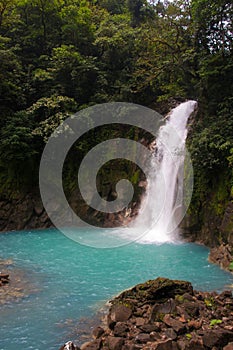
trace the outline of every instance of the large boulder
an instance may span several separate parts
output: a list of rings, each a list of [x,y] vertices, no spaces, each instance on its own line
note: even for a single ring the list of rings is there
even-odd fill
[[[144,283],[136,285],[136,286],[130,289],[125,291],[122,293],[112,301],[114,305],[115,304],[123,300],[129,304],[137,304],[137,308],[147,303],[148,304],[162,303],[166,302],[170,299],[175,297],[177,295],[182,295],[186,293],[193,295],[193,289],[191,283],[186,281],[172,280],[165,278],[160,277],[154,280],[150,280]]]

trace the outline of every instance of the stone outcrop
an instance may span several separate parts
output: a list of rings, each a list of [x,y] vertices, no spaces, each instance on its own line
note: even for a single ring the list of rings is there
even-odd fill
[[[31,193],[23,194],[15,194],[11,196],[5,196],[2,194],[0,198],[0,231],[5,231],[35,229],[39,229],[48,228],[52,226],[51,220],[50,221],[41,201],[39,193],[36,191]]]
[[[104,323],[93,331],[93,341],[86,343],[81,346],[81,350],[137,350],[141,349],[150,350],[231,350],[233,342],[233,297],[231,291],[225,291],[220,294],[194,291],[190,283],[183,281],[174,281],[163,278],[159,278],[136,286],[129,290],[125,291],[111,301],[109,312]]]
[[[209,261],[216,264],[220,265],[220,267],[226,270],[233,272],[233,247],[228,244],[222,244],[219,246],[211,249],[209,256]]]

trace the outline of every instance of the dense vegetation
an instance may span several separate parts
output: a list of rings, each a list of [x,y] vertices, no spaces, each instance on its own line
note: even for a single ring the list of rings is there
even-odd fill
[[[233,194],[233,163],[232,72],[233,68],[232,55],[232,2],[225,0],[177,0],[171,1],[117,0],[0,0],[0,155],[0,182],[1,192],[29,188],[37,184],[38,170],[40,156],[47,138],[57,125],[71,113],[91,105],[111,101],[120,101],[133,102],[149,106],[155,106],[157,102],[166,101],[171,97],[199,99],[199,113],[191,134],[189,145],[195,170],[195,189],[191,211],[200,211],[210,195],[215,196],[214,209],[220,215],[224,204]]]

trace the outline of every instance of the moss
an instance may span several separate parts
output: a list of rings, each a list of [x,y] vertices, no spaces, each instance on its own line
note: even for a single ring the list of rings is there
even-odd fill
[[[212,319],[210,322],[210,327],[214,327],[214,326],[222,323],[222,320],[218,319]]]
[[[229,267],[228,267],[230,271],[233,271],[233,260],[229,265]]]
[[[204,299],[204,301],[207,307],[212,309],[213,308],[215,307],[215,301],[213,297],[208,298]]]
[[[188,333],[185,335],[188,340],[191,340],[192,338],[192,334]]]
[[[214,184],[214,186],[213,186],[215,191],[211,201],[211,205],[210,205],[214,210],[216,214],[216,215],[221,216],[224,214],[227,202],[229,201],[229,190],[228,185],[227,187],[228,182],[224,175],[222,175],[218,183]]]
[[[183,303],[184,302],[184,298],[183,295],[176,295],[175,297],[175,301],[176,299],[179,303]]]

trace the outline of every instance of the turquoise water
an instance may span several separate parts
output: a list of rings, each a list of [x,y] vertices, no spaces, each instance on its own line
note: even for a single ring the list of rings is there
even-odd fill
[[[80,318],[91,316],[109,299],[124,289],[141,282],[161,276],[176,279],[183,279],[191,281],[196,289],[220,291],[233,283],[233,276],[221,270],[207,261],[208,249],[194,244],[183,244],[175,245],[169,244],[159,245],[146,245],[134,243],[129,245],[113,249],[95,249],[80,245],[74,242],[55,230],[19,232],[0,235],[0,257],[6,259],[12,258],[16,266],[25,270],[28,278],[36,285],[38,291],[18,301],[0,307],[0,350],[45,350],[57,350],[66,340],[75,340],[75,334],[70,335],[72,326],[79,323]]]

